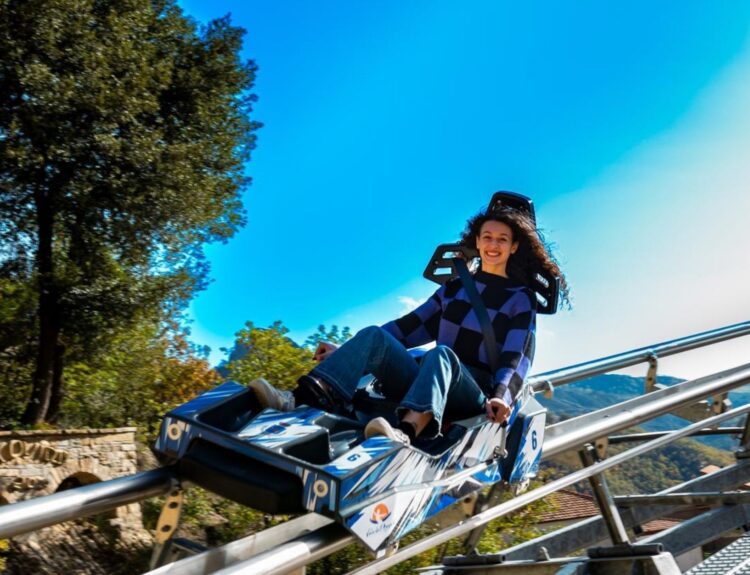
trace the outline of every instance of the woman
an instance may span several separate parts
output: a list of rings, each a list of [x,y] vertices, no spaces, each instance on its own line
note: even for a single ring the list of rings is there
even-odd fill
[[[468,221],[460,243],[478,251],[481,263],[473,279],[489,314],[497,342],[500,367],[492,374],[481,328],[460,280],[451,280],[441,287],[422,305],[407,315],[383,325],[365,328],[339,348],[329,343],[321,343],[314,354],[319,365],[301,379],[293,393],[277,390],[261,378],[250,383],[262,405],[288,411],[296,404],[320,405],[320,394],[311,394],[310,389],[320,389],[327,404],[344,411],[350,405],[361,376],[370,372],[382,382],[384,395],[400,402],[397,411],[399,423],[395,429],[382,417],[371,420],[365,428],[365,437],[380,435],[408,444],[418,436],[430,439],[439,434],[444,416],[457,420],[484,412],[491,421],[501,424],[507,419],[533,359],[536,306],[536,296],[528,286],[538,270],[560,277],[562,300],[567,301],[568,288],[559,267],[545,246],[532,220],[523,212],[508,208],[493,212],[481,212]],[[419,363],[405,350],[432,342],[438,344],[426,353]]]

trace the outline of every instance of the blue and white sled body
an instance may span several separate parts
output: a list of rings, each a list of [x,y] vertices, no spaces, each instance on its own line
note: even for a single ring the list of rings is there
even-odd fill
[[[489,422],[484,415],[452,423],[437,440],[405,446],[382,437],[363,438],[363,423],[303,405],[288,413],[261,408],[253,392],[239,383],[228,382],[176,408],[165,417],[155,448],[162,458],[176,463],[183,477],[221,495],[268,513],[300,513],[311,511],[334,518],[374,552],[381,551],[450,504],[483,487],[504,479],[512,485],[524,485],[537,471],[541,455],[546,411],[530,396],[518,402],[507,427]]]

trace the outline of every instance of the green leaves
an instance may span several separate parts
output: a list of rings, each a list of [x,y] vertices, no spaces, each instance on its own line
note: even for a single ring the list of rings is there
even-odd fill
[[[131,424],[140,428],[142,438],[153,439],[164,414],[171,409],[189,400],[217,384],[218,376],[205,359],[205,350],[190,343],[185,330],[175,326],[165,330],[157,324],[144,322],[114,338],[105,354],[89,357],[88,361],[72,363],[66,369],[67,392],[62,409],[62,423],[69,427],[117,427]]]
[[[236,334],[235,347],[247,352],[241,357],[227,364],[229,378],[245,384],[259,377],[264,378],[280,389],[293,389],[298,378],[312,369],[315,364],[309,349],[299,346],[285,335],[290,331],[279,320],[267,328],[256,328],[252,322],[247,322],[245,327]]]
[[[344,326],[340,331],[337,325],[333,324],[329,330],[326,326],[321,324],[318,327],[317,331],[306,339],[304,345],[310,349],[314,350],[320,342],[328,342],[340,345],[344,343],[353,336],[352,335],[348,326]]]
[[[40,314],[39,323],[61,340],[41,342],[39,347],[64,343],[69,355],[88,342],[112,337],[114,324],[128,327],[143,317],[180,310],[205,283],[208,271],[203,252],[204,243],[229,239],[245,221],[240,196],[249,182],[243,173],[260,124],[250,119],[254,97],[249,93],[255,78],[256,64],[240,60],[243,30],[232,26],[227,16],[200,28],[171,0],[34,0],[0,3],[0,278],[6,277],[5,264],[23,261],[27,282],[40,273],[54,300],[41,308],[57,310],[60,326]],[[38,366],[34,393],[47,377],[49,366]],[[45,256],[44,270],[39,270],[39,253],[52,253],[51,261]]]

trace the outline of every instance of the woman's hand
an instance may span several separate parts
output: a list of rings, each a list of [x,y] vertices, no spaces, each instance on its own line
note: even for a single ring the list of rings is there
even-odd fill
[[[338,349],[338,346],[332,343],[328,342],[319,342],[313,356],[314,361],[318,362],[322,361],[328,357]]]
[[[486,401],[486,410],[488,419],[496,423],[501,424],[506,421],[511,411],[510,407],[501,399],[492,397]]]

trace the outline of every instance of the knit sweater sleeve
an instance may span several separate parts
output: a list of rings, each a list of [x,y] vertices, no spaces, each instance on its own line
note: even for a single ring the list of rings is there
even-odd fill
[[[388,322],[380,327],[392,335],[407,348],[417,347],[436,340],[438,335],[440,320],[442,315],[444,294],[445,289],[443,285],[430,298],[414,310],[398,319]]]
[[[494,376],[495,384],[494,396],[503,400],[508,406],[512,406],[520,390],[532,364],[534,354],[535,342],[536,298],[530,290],[522,290],[514,297],[516,301],[511,315],[509,328],[506,333],[504,341],[497,341],[500,348],[500,366]]]

